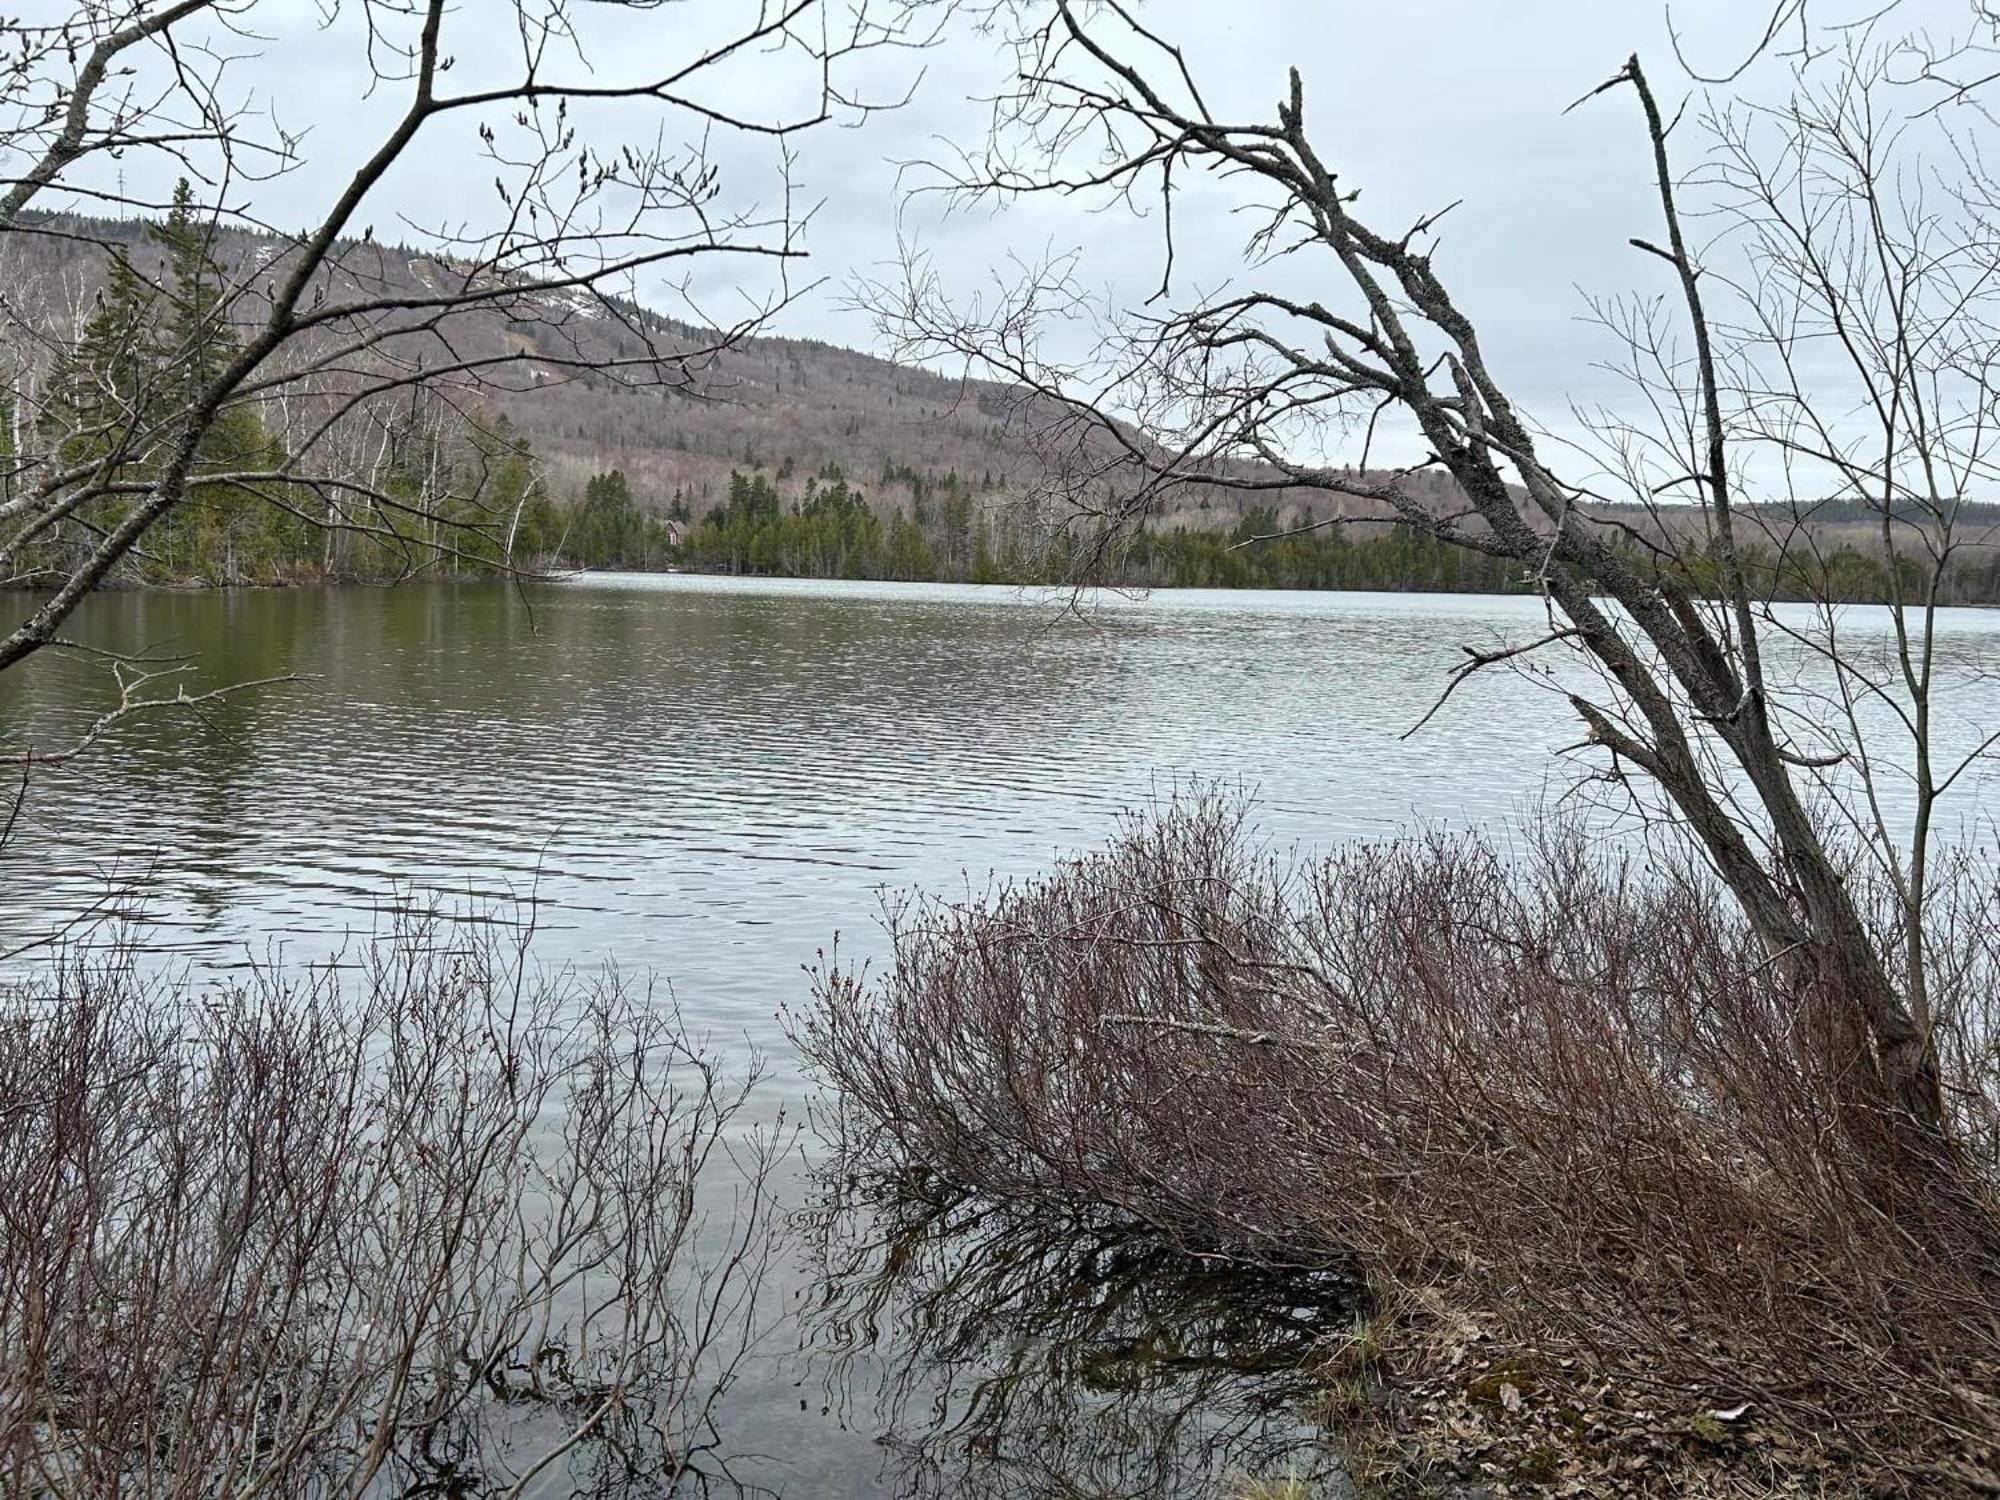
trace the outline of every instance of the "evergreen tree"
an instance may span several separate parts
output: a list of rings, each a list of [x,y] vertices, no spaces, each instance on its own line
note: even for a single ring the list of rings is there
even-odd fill
[[[169,363],[168,393],[184,409],[222,373],[239,348],[227,318],[225,277],[212,257],[214,226],[198,218],[189,182],[184,178],[177,184],[167,221],[149,228],[149,237],[166,251],[165,282],[168,303],[162,331]]]

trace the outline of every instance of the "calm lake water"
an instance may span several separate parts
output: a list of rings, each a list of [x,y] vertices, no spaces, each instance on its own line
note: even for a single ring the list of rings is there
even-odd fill
[[[844,952],[875,952],[874,914],[882,891],[1028,874],[1110,832],[1120,815],[1192,776],[1240,781],[1271,838],[1314,846],[1431,823],[1500,825],[1566,777],[1549,753],[1579,737],[1560,697],[1504,672],[1475,677],[1418,735],[1405,739],[1468,646],[1522,638],[1542,619],[1538,601],[1484,597],[1159,591],[1141,599],[1105,598],[1079,617],[1057,596],[987,588],[605,575],[525,590],[500,585],[111,595],[90,601],[72,634],[92,645],[190,656],[189,688],[287,673],[301,678],[206,710],[126,724],[79,763],[38,774],[0,884],[0,951],[17,949],[106,897],[145,929],[154,951],[207,971],[281,955],[322,959],[401,909],[533,908],[543,962],[615,963],[667,980],[693,1028],[771,1060],[770,1108],[806,1097],[776,1014],[805,996],[803,969],[839,931]],[[754,1395],[755,1477],[784,1494],[958,1493],[982,1467],[942,1458],[906,1430],[933,1385],[898,1383],[918,1363],[962,1390],[967,1349],[909,1351],[828,1372],[776,1353]],[[48,654],[0,682],[0,721],[15,742],[73,737],[108,700],[102,665]],[[1060,1255],[1008,1244],[990,1284],[1026,1296]],[[1994,617],[1959,615],[1952,650],[1975,671],[1992,652]],[[1072,1347],[1016,1328],[1007,1349]],[[1058,1361],[1031,1372],[1060,1386]],[[1042,1493],[1000,1480],[991,1493]],[[1074,1296],[1043,1312],[1073,1316]]]
[[[75,634],[91,644],[192,655],[191,688],[288,673],[302,679],[203,710],[128,723],[75,767],[42,772],[27,810],[34,874],[0,890],[0,941],[18,942],[115,888],[161,946],[218,967],[285,950],[317,958],[393,906],[537,899],[544,959],[615,960],[671,979],[690,1018],[775,1048],[774,1004],[798,994],[799,967],[838,930],[864,943],[880,888],[1029,873],[1104,836],[1119,815],[1192,775],[1241,781],[1274,838],[1317,842],[1388,833],[1418,820],[1491,821],[1539,789],[1571,727],[1558,700],[1499,674],[1469,684],[1418,737],[1399,739],[1431,703],[1459,649],[1535,622],[1535,601],[1476,597],[1162,591],[1066,616],[1061,597],[1006,589],[606,575],[524,591],[497,585],[111,595],[91,601]],[[110,696],[100,664],[46,656],[0,685],[0,713],[12,738],[55,741],[80,729]]]

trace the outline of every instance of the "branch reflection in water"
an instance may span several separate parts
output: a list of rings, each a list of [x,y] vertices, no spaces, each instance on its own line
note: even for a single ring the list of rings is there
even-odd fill
[[[1362,1290],[1347,1276],[1324,1272],[1268,1273],[1189,1253],[1128,1219],[1098,1211],[1033,1212],[962,1194],[934,1182],[895,1181],[831,1169],[811,1220],[820,1291],[802,1334],[823,1380],[827,1407],[846,1424],[871,1429],[885,1450],[882,1492],[913,1500],[941,1497],[1214,1497],[1261,1478],[1299,1480],[1315,1497],[1344,1494],[1338,1458],[1325,1432],[1307,1421],[1314,1350],[1351,1328]]]

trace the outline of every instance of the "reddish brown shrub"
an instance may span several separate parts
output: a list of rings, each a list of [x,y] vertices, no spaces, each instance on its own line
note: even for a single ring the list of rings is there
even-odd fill
[[[1967,874],[1937,918],[1934,999],[1962,1161],[1949,1193],[1904,1181],[1839,1124],[1844,1089],[1810,1065],[1812,997],[1793,993],[1711,882],[1685,866],[1613,856],[1572,829],[1548,831],[1512,856],[1479,839],[1441,836],[1351,847],[1313,864],[1284,861],[1257,845],[1228,801],[1198,797],[1133,823],[1113,845],[1036,881],[958,904],[916,899],[891,912],[894,962],[878,983],[836,965],[822,972],[801,1044],[854,1106],[881,1157],[1016,1200],[1117,1205],[1193,1247],[1275,1264],[1322,1265],[1355,1257],[1387,1292],[1436,1287],[1457,1307],[1494,1316],[1510,1341],[1580,1370],[1621,1370],[1692,1412],[1748,1404],[1878,1479],[1980,1488],[2000,1450],[2000,1273],[1976,1248],[1994,1241],[2000,1089],[1992,998],[2000,971],[2000,907]]]
[[[323,970],[186,989],[139,973],[129,951],[63,964],[0,995],[0,1490],[36,1496],[277,1496],[510,1489],[612,1463],[634,1483],[668,1490],[711,1441],[709,1408],[754,1327],[736,1314],[754,1292],[770,1229],[758,1155],[733,1125],[743,1098],[660,1010],[615,982],[536,981],[515,952],[448,929],[400,934],[345,980]],[[716,1149],[732,1149],[753,1180],[726,1235],[702,1240],[696,1184]]]

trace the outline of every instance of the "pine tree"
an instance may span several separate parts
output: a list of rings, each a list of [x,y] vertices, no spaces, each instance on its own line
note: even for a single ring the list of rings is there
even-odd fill
[[[190,185],[184,177],[177,185],[167,221],[148,230],[150,237],[166,251],[165,281],[168,305],[163,331],[174,396],[186,407],[220,375],[239,347],[227,319],[225,277],[212,257],[214,238],[213,226],[198,219]]]

